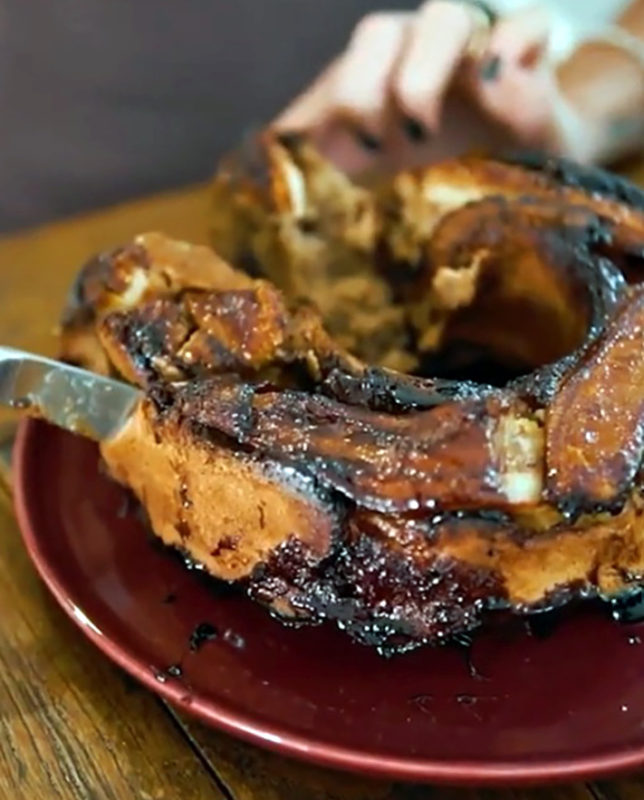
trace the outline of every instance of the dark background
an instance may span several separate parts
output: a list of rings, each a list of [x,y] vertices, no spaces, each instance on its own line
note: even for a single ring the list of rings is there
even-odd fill
[[[272,118],[345,43],[353,25],[364,13],[379,8],[414,8],[415,2],[364,0],[0,0],[0,229],[5,231],[207,177],[222,152],[235,145],[246,130]]]

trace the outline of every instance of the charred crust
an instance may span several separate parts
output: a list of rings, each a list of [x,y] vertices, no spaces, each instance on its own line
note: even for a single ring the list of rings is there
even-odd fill
[[[134,263],[145,269],[150,265],[146,249],[136,243],[132,243],[94,256],[80,270],[71,287],[61,319],[62,329],[74,329],[88,327],[97,318],[98,304],[106,291],[117,294],[125,289],[127,284],[117,265],[124,261]]]
[[[501,161],[540,173],[563,186],[580,189],[586,192],[615,200],[632,208],[644,210],[644,192],[629,181],[599,167],[583,165],[562,157],[558,157],[537,151],[523,151],[502,154]]]
[[[437,379],[428,380],[400,374],[375,367],[367,367],[360,374],[350,373],[341,368],[335,368],[330,371],[322,386],[323,390],[333,397],[345,403],[393,414],[407,413],[423,409],[430,409],[448,402],[485,397],[494,391],[493,387],[477,384],[467,381],[453,381]]]

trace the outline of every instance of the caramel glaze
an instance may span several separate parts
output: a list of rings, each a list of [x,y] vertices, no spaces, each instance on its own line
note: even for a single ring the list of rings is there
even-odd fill
[[[188,553],[214,577],[238,584],[281,619],[294,624],[333,620],[356,639],[390,653],[452,638],[481,624],[499,610],[528,614],[593,596],[614,600],[644,585],[644,536],[641,467],[644,436],[644,219],[644,193],[607,173],[537,156],[463,159],[400,175],[374,190],[353,185],[298,139],[264,144],[262,177],[228,165],[214,181],[218,210],[212,233],[219,253],[238,268],[252,266],[253,277],[207,250],[150,233],[90,263],[80,274],[63,321],[62,356],[100,372],[118,375],[146,389],[145,399],[125,429],[101,448],[112,476],[134,489],[161,540]],[[413,374],[460,350],[487,353],[520,376],[501,386]]]

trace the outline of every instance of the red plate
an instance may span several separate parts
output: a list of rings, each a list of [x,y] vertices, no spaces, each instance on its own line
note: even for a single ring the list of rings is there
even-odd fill
[[[35,565],[61,606],[103,652],[144,684],[206,722],[262,746],[309,761],[388,778],[461,784],[511,784],[587,778],[644,765],[644,645],[639,646],[638,627],[619,625],[598,609],[588,609],[560,622],[550,635],[540,638],[518,629],[481,636],[471,650],[478,676],[471,676],[463,651],[426,648],[389,661],[354,643],[332,627],[286,630],[259,607],[240,596],[222,593],[202,575],[186,570],[176,556],[156,546],[127,505],[127,494],[101,474],[94,445],[41,423],[28,422],[22,425],[15,452],[16,509],[26,544]],[[220,635],[194,653],[189,648],[190,633],[203,621],[216,627]],[[181,677],[166,674],[170,665],[181,665]]]

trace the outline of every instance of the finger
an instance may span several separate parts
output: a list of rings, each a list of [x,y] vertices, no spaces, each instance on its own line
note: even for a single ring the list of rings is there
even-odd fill
[[[545,73],[546,65],[543,60],[552,26],[552,20],[547,9],[541,6],[536,6],[499,21],[491,35],[487,55],[475,68],[473,85],[476,97],[482,109],[495,120],[510,128],[521,141],[537,143],[545,128],[549,117],[547,77]]]
[[[536,67],[544,54],[553,29],[553,21],[550,9],[542,5],[534,5],[500,20],[494,27],[489,37],[488,54],[499,59],[501,65],[508,63],[528,69]]]
[[[390,84],[395,66],[398,60],[412,16],[406,13],[373,13],[363,18],[354,30],[348,47],[338,66],[333,89],[333,99],[334,113],[339,117],[346,117],[350,124],[355,124],[365,137],[370,137],[376,142],[382,141],[385,133]]]
[[[372,168],[374,159],[378,157],[379,153],[366,147],[355,134],[355,130],[347,125],[345,121],[333,116],[335,107],[332,101],[331,72],[328,71],[300,97],[295,100],[272,124],[273,130],[284,133],[302,132],[306,134],[311,144],[325,157],[347,174],[357,174]]]
[[[431,130],[438,127],[442,99],[466,52],[471,38],[480,23],[477,15],[467,4],[450,2],[446,0],[429,0],[420,9],[410,34],[405,52],[399,63],[392,87],[397,104],[408,117],[421,123]]]
[[[325,69],[305,91],[294,99],[280,114],[272,123],[272,127],[277,130],[290,132],[305,131],[321,126],[328,120],[332,110],[332,101],[335,75],[341,59],[336,59]]]
[[[319,152],[328,159],[343,172],[348,175],[359,175],[371,170],[382,161],[382,154],[365,148],[351,130],[340,121],[335,121],[317,130],[312,139]]]
[[[479,105],[486,114],[494,120],[510,129],[519,141],[538,145],[550,117],[549,84],[543,71],[529,71],[516,66],[505,64],[502,69],[502,75],[491,85],[482,81],[477,88],[476,95]]]

